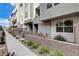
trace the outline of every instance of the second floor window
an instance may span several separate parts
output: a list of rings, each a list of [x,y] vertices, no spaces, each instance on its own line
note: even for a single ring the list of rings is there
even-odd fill
[[[55,6],[61,3],[54,3],[54,7]]]
[[[52,3],[47,3],[47,9],[51,8],[52,7]]]
[[[20,6],[21,8],[23,4],[21,2]]]

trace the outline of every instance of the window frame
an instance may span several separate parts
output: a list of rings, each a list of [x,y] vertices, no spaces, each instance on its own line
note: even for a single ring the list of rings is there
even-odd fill
[[[68,20],[64,21],[64,31],[64,32],[69,33],[73,33],[74,28],[73,30],[72,28],[72,32],[69,32],[65,30],[66,27],[70,27],[73,28],[73,24],[73,20]],[[72,23],[72,25],[65,25],[65,22],[68,22],[66,21],[71,21]]]
[[[21,7],[24,5],[21,3],[20,6]]]
[[[52,3],[47,3],[46,6],[47,9],[51,8],[53,6]]]
[[[58,23],[63,23],[63,21],[59,21],[56,23],[56,32],[63,32],[63,24],[61,27],[61,25]],[[57,31],[58,29],[57,28],[61,28],[62,26],[62,30],[62,31]]]
[[[61,3],[54,3],[54,6],[56,6],[60,4]]]
[[[70,26],[65,26],[64,22],[65,23],[67,21],[72,21],[73,22],[73,20],[66,20],[61,22],[63,22],[63,25],[64,26],[59,26],[61,25],[57,26],[57,24],[60,22],[62,21],[60,21],[56,22],[56,28],[56,32],[59,32],[61,31],[57,31],[58,26],[60,28],[63,27],[63,30],[62,28],[63,32],[62,30],[61,32],[69,33],[73,33],[74,31],[74,29],[73,24]],[[66,29],[66,27],[71,27],[72,29],[72,30],[68,32],[69,31],[64,30]]]

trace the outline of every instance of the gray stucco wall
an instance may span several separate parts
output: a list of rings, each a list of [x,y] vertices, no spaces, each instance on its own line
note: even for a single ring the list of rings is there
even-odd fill
[[[55,17],[68,14],[76,12],[79,12],[79,3],[62,3],[55,6],[50,7],[52,8],[47,9],[47,7],[46,3],[42,3],[41,5],[40,3],[40,11],[41,15],[40,20],[45,20],[46,19]],[[53,6],[53,3],[52,4]]]
[[[47,33],[50,38],[51,34],[51,27],[50,22],[44,23],[43,24],[42,22],[38,24],[38,33],[42,32],[43,33]]]

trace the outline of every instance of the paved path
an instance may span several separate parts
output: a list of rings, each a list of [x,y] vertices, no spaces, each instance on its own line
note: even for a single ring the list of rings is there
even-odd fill
[[[6,31],[5,30],[6,36],[6,41],[8,49],[10,52],[15,52],[17,56],[35,56],[37,54],[34,54],[31,50],[26,47],[20,42],[16,39],[10,34]]]

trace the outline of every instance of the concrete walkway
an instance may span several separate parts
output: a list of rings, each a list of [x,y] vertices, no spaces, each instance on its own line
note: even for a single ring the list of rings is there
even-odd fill
[[[20,42],[16,39],[10,34],[6,31],[5,30],[6,36],[6,41],[8,49],[8,51],[12,52],[16,52],[14,53],[18,56],[36,56],[36,54],[34,54],[31,50],[26,47]]]

